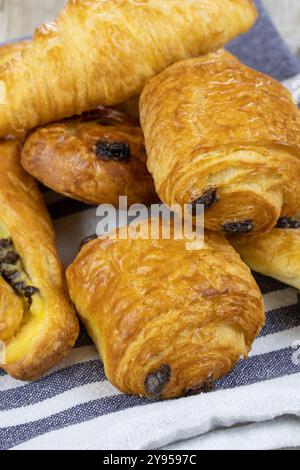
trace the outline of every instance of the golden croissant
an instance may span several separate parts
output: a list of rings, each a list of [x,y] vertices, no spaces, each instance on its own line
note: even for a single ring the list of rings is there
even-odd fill
[[[154,178],[156,189],[162,201],[169,205],[202,204],[205,209],[205,225],[208,229],[233,233],[248,233],[254,231],[266,231],[275,225],[279,217],[291,216],[300,210],[300,113],[287,90],[277,81],[242,64],[233,56],[223,50],[202,57],[183,61],[172,66],[151,80],[145,87],[140,100],[141,123],[144,132],[148,159],[148,167]]]
[[[283,218],[278,221],[277,226],[267,233],[263,234],[253,234],[246,236],[238,236],[230,237],[230,241],[242,258],[253,270],[265,275],[276,279],[284,283],[300,289],[300,219],[287,218]]]
[[[208,389],[217,379],[230,371],[242,356],[246,357],[264,322],[264,313],[262,296],[248,268],[221,234],[206,233],[204,247],[197,251],[186,250],[186,239],[126,239],[127,226],[105,238],[99,238],[84,245],[77,258],[67,270],[67,281],[71,297],[81,318],[98,349],[103,360],[106,374],[111,383],[123,392],[147,397],[151,399],[170,398],[199,393]],[[145,233],[151,223],[147,220],[141,223],[140,233]]]
[[[226,44],[229,40],[246,31],[255,23],[257,12],[252,0],[86,0],[70,0],[56,21],[41,26],[36,32],[29,48],[23,52],[20,59],[12,61],[0,70],[0,136],[11,134],[21,130],[33,128],[41,124],[58,120],[94,108],[99,105],[115,105],[139,93],[147,81],[168,66],[180,60],[213,50]]]
[[[143,134],[137,123],[127,115],[112,108],[99,107],[93,111],[85,113],[80,116],[41,127],[31,133],[25,143],[21,155],[21,162],[26,171],[36,178],[46,186],[69,197],[77,199],[89,204],[112,204],[118,206],[119,202],[119,196],[127,196],[129,206],[139,202],[148,205],[157,201],[153,180],[147,169]]]
[[[5,363],[0,366],[14,377],[21,380],[31,380],[40,376],[65,357],[74,344],[78,334],[78,322],[67,295],[63,271],[56,252],[54,231],[42,198],[32,177],[26,174],[20,165],[19,144],[13,140],[0,143],[0,341],[5,342]]]
[[[31,42],[29,41],[24,40],[19,42],[14,42],[0,46],[0,67],[2,66],[1,65],[13,60],[17,60],[21,59],[22,55],[23,52],[30,47]]]

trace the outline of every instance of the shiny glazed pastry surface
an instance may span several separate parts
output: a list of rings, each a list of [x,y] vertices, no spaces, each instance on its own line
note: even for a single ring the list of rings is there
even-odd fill
[[[231,237],[230,241],[246,263],[255,271],[267,276],[272,277],[284,283],[300,289],[300,220],[291,219],[281,219],[277,228],[273,228],[270,232],[263,234],[254,234],[242,237]],[[286,222],[282,224],[282,220]]]
[[[289,92],[277,81],[245,66],[229,53],[222,50],[200,58],[187,60],[172,66],[154,78],[146,86],[140,99],[141,122],[144,133],[148,158],[148,167],[153,176],[157,191],[161,199],[168,204],[204,204],[206,228],[216,231],[222,230],[229,233],[244,233],[268,229],[274,226],[280,216],[290,216],[299,211],[300,199],[300,114]]]
[[[74,344],[78,333],[78,322],[68,297],[63,271],[56,252],[54,231],[42,198],[32,177],[26,174],[20,165],[19,144],[15,141],[1,141],[0,146],[0,339],[6,343],[6,362],[0,366],[14,377],[21,380],[31,380],[39,377],[66,356]]]
[[[242,356],[246,357],[264,322],[264,313],[262,296],[248,268],[221,234],[206,233],[204,249],[189,252],[186,248],[186,240],[145,240],[115,239],[112,233],[108,239],[99,238],[85,245],[76,259],[67,270],[67,281],[71,297],[80,316],[100,352],[108,379],[123,392],[144,396],[152,399],[171,398],[207,391],[217,379],[230,371]],[[127,227],[118,230],[119,238],[125,238]],[[141,224],[141,232],[149,226],[147,221]]]
[[[108,204],[119,205],[119,196],[127,196],[129,205],[140,203],[150,205],[158,200],[155,190],[153,180],[147,168],[143,134],[137,123],[125,114],[113,109],[100,107],[92,112],[85,113],[80,117],[67,120],[39,128],[30,135],[22,149],[21,162],[26,171],[55,191],[90,204]]]
[[[224,45],[231,39],[248,30],[255,23],[257,12],[252,0],[94,0],[69,0],[57,20],[39,27],[35,34],[30,48],[24,52],[20,60],[12,62],[0,70],[0,136],[11,134],[93,109],[100,104],[109,106],[119,103],[140,92],[148,79],[177,61],[213,50]]]

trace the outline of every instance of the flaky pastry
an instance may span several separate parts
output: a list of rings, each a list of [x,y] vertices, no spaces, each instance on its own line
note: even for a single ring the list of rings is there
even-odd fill
[[[35,177],[46,186],[69,197],[77,199],[90,204],[112,204],[117,206],[119,202],[119,196],[127,196],[129,205],[140,203],[150,205],[158,200],[155,190],[153,180],[147,169],[143,134],[137,123],[125,114],[113,109],[99,107],[92,112],[85,113],[80,117],[70,119],[39,128],[29,136],[22,150],[21,157],[21,162],[26,171]]]
[[[4,64],[12,60],[17,60],[21,59],[22,55],[23,52],[30,47],[31,42],[29,41],[23,40],[25,41],[19,41],[6,44],[0,46],[0,67]]]
[[[230,241],[245,262],[249,265],[251,269],[265,275],[276,279],[295,288],[300,289],[300,217],[298,220],[290,218],[283,218],[279,220],[276,228],[273,228],[270,232],[262,234],[253,234],[245,236],[238,236],[230,237]]]
[[[117,230],[118,238],[114,232],[107,238],[99,238],[86,244],[67,271],[67,280],[71,297],[80,316],[100,352],[108,379],[123,392],[144,396],[152,399],[171,398],[198,393],[208,390],[214,381],[230,371],[242,355],[246,357],[264,322],[264,313],[262,296],[248,268],[221,234],[206,233],[204,247],[197,251],[186,250],[186,239],[126,239],[127,227]],[[150,221],[142,221],[140,232],[144,233]]]
[[[188,60],[175,64],[154,78],[146,85],[140,100],[140,111],[148,158],[148,167],[154,178],[156,189],[162,201],[168,204],[203,204],[205,208],[205,225],[209,230],[244,233],[267,230],[275,225],[280,216],[290,216],[300,210],[300,114],[289,92],[277,81],[242,64],[230,54],[222,50],[202,57]]]
[[[40,26],[35,33],[31,46],[22,55],[20,60],[12,62],[1,69],[0,78],[1,97],[0,102],[0,137],[87,111],[99,105],[110,106],[120,103],[135,95],[139,94],[147,80],[177,61],[213,50],[226,44],[229,40],[246,31],[254,24],[257,14],[254,3],[250,0],[69,0],[56,21]]]
[[[0,366],[14,377],[21,380],[29,380],[37,378],[47,371],[65,356],[73,346],[78,334],[78,322],[68,297],[62,268],[56,252],[54,231],[42,198],[32,177],[26,174],[19,162],[19,144],[15,141],[0,142],[0,340],[5,342],[5,363]]]

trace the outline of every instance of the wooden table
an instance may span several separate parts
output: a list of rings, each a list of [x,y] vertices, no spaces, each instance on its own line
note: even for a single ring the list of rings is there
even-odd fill
[[[65,3],[65,0],[0,0],[0,41],[22,36],[30,35],[36,26],[45,21],[53,19]],[[300,0],[263,0],[263,2],[270,13],[275,23],[290,46],[300,56]]]

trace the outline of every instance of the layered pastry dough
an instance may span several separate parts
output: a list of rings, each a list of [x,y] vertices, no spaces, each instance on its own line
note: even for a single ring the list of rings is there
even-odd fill
[[[231,237],[230,241],[246,263],[251,267],[251,269],[267,276],[272,277],[284,283],[300,289],[300,220],[290,219],[285,218],[280,220],[278,226],[265,234],[254,234],[242,237]]]
[[[175,240],[126,239],[127,227],[123,228],[106,238],[99,238],[86,244],[67,271],[67,280],[71,297],[80,316],[100,352],[108,379],[123,392],[148,397],[152,399],[177,397],[207,391],[216,379],[229,372],[242,356],[246,357],[264,322],[264,313],[262,296],[248,268],[221,234],[206,233],[204,248],[198,251],[187,251],[186,246],[187,239]],[[140,224],[140,233],[146,233],[149,221]]]
[[[69,301],[62,268],[55,249],[55,235],[43,201],[34,181],[21,167],[19,161],[19,144],[15,141],[0,142],[0,340],[6,343],[6,362],[0,366],[14,377],[23,380],[35,379],[47,371],[65,356],[73,346],[78,334],[78,323],[72,306]]]
[[[230,54],[222,50],[203,57],[184,61],[172,66],[150,81],[143,91],[140,102],[141,121],[148,155],[148,167],[154,178],[156,189],[161,199],[168,204],[203,204],[205,208],[205,224],[210,230],[242,233],[268,229],[274,226],[280,216],[289,216],[300,210],[300,114],[289,92],[279,83],[271,78],[245,66]]]
[[[22,54],[25,50],[29,48],[31,43],[30,41],[22,41],[18,42],[15,42],[8,44],[0,46],[0,67],[4,64],[12,60],[19,60],[22,58]]]
[[[86,0],[70,0],[56,21],[41,26],[36,32],[30,48],[24,52],[21,59],[0,70],[0,80],[1,98],[0,103],[0,136],[10,134],[42,124],[58,120],[94,108],[99,105],[115,105],[139,93],[148,79],[160,72],[172,63],[213,50],[224,45],[233,38],[249,29],[256,20],[257,12],[252,0]]]
[[[119,202],[119,196],[127,196],[129,205],[140,203],[148,205],[158,200],[155,190],[153,180],[147,169],[143,134],[138,124],[126,115],[116,110],[102,107],[98,107],[94,112],[85,113],[80,117],[71,119],[39,128],[30,135],[23,148],[21,161],[25,169],[45,185],[62,194],[92,204],[112,204],[118,206]]]

